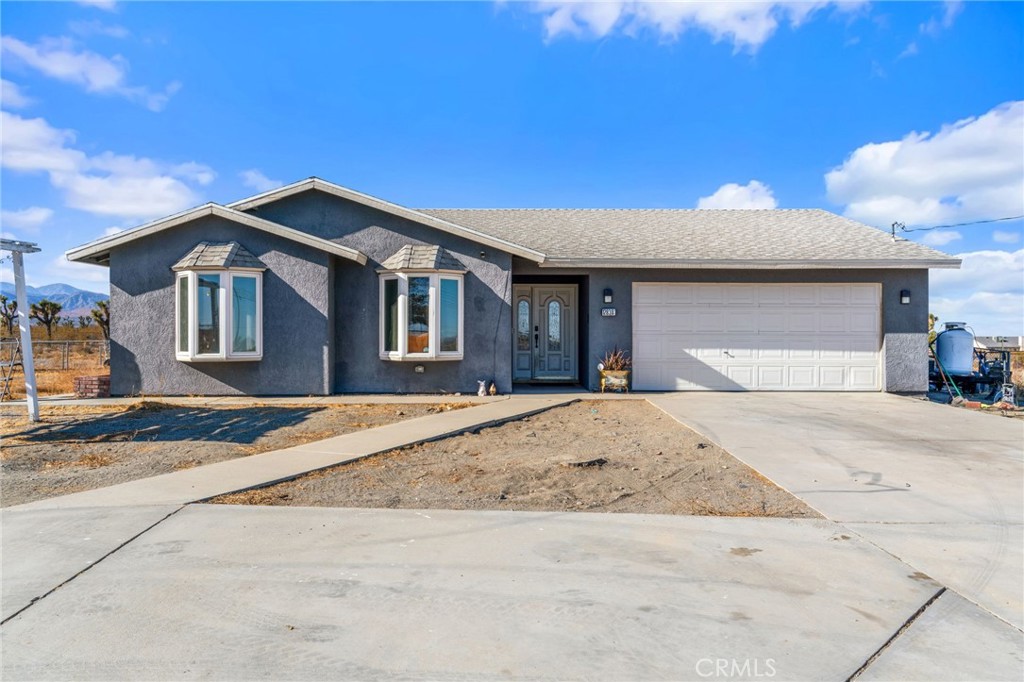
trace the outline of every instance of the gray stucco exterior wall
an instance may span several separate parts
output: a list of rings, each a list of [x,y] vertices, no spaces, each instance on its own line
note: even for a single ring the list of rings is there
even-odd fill
[[[296,395],[362,392],[399,393],[476,392],[477,380],[494,381],[501,393],[511,392],[511,255],[338,197],[308,191],[253,211],[255,215],[359,250],[369,257],[365,265],[219,218],[206,218],[117,247],[111,252],[111,360],[113,394]],[[260,361],[179,362],[174,355],[174,275],[170,267],[202,240],[239,242],[268,266],[263,283],[264,356]],[[379,358],[379,264],[407,244],[441,245],[464,264],[464,360],[396,362]],[[415,365],[424,365],[424,373],[415,373]]]
[[[111,311],[111,391],[113,395],[185,395],[267,394],[296,395],[323,394],[330,391],[330,379],[325,372],[330,351],[329,314],[329,282],[332,256],[316,249],[214,217],[210,217],[115,248],[110,257]],[[268,267],[263,278],[263,357],[262,361],[182,362],[174,358],[175,308],[173,264],[199,242],[237,240]]]
[[[368,256],[367,265],[338,261],[333,285],[333,391],[339,393],[404,393],[475,393],[478,380],[494,381],[500,393],[511,392],[511,256],[503,252],[345,199],[317,192],[305,192],[253,210],[249,213],[355,248]],[[377,271],[381,263],[406,244],[442,246],[464,264],[464,352],[462,360],[396,362],[379,358],[379,277]],[[415,373],[415,365],[423,365],[424,373]]]
[[[779,283],[881,283],[882,327],[883,384],[885,392],[920,393],[927,389],[927,359],[928,271],[923,269],[738,270],[688,269],[638,269],[593,269],[588,271],[589,294],[585,303],[588,328],[585,332],[589,338],[589,357],[582,358],[581,383],[590,388],[598,387],[597,356],[614,346],[632,349],[632,283],[637,282]],[[554,276],[580,274],[572,269],[543,268],[517,258],[514,262],[514,274],[519,277]],[[601,317],[602,293],[607,287],[614,291],[614,304],[619,314],[614,317]],[[899,304],[899,293],[904,289],[911,292],[911,304]]]

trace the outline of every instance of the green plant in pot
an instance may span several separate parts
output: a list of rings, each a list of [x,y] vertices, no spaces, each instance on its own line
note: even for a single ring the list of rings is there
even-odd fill
[[[608,390],[629,391],[629,378],[632,362],[629,352],[616,346],[611,351],[606,351],[598,366],[600,374],[600,384],[602,393]]]

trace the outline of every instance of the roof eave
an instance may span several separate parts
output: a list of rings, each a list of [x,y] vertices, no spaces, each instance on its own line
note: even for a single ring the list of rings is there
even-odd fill
[[[112,235],[105,237],[67,251],[64,256],[69,261],[103,265],[109,258],[110,250],[128,242],[208,216],[215,216],[316,248],[336,256],[355,261],[361,265],[366,263],[367,257],[361,252],[268,220],[213,203],[209,203],[198,207]]]
[[[354,190],[314,177],[228,204],[227,207],[240,211],[246,211],[311,189],[315,189],[336,196],[432,227],[441,231],[468,239],[513,255],[522,257],[540,264],[546,259],[545,254],[521,245],[497,238],[467,227],[448,221]]]
[[[956,258],[942,259],[843,259],[791,260],[769,259],[760,260],[748,259],[633,259],[607,258],[567,258],[549,257],[539,265],[543,268],[555,268],[559,267],[580,268],[709,269],[927,269],[958,269],[961,265],[961,260]]]

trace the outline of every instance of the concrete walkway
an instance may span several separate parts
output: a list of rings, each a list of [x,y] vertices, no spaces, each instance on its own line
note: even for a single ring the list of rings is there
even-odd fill
[[[951,589],[878,659],[876,673],[892,678],[915,679],[914,666],[923,657],[938,661],[968,659],[986,644],[1010,641],[1019,662],[1024,654],[1024,422],[886,394],[687,394],[652,397],[651,402],[712,440],[831,519]],[[976,669],[976,676],[985,679],[984,669]],[[909,665],[894,668],[896,659]]]
[[[41,500],[0,510],[3,555],[2,614],[5,619],[28,605],[34,599],[64,582],[188,503],[260,485],[293,478],[312,471],[400,447],[456,434],[517,418],[575,400],[576,396],[540,396],[528,398],[492,401],[474,407],[426,416],[297,446],[88,491]]]

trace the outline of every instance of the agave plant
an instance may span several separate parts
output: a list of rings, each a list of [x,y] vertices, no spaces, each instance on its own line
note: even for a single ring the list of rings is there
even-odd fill
[[[605,371],[622,371],[631,369],[632,361],[628,351],[615,346],[612,350],[605,352],[601,362]]]

